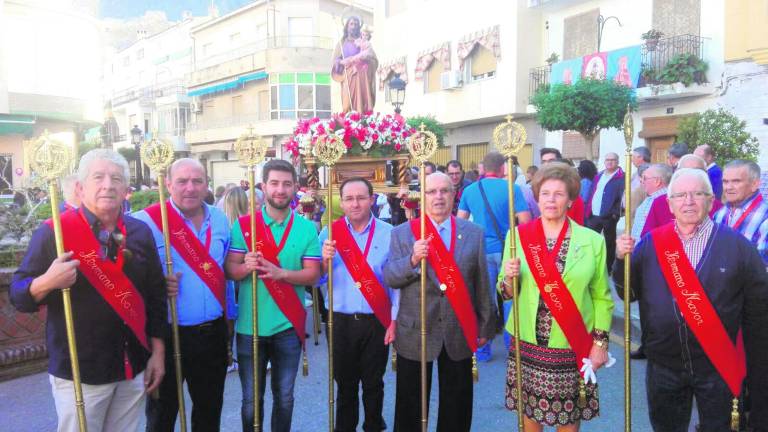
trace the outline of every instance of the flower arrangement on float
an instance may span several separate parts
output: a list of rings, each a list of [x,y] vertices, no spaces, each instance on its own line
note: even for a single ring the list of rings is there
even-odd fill
[[[407,152],[406,142],[408,137],[417,130],[406,124],[406,120],[402,116],[369,111],[364,113],[353,112],[333,114],[330,119],[321,119],[317,117],[299,120],[291,137],[285,142],[285,148],[293,154],[294,158],[303,157],[313,157],[312,150],[319,136],[332,133],[342,138],[347,150],[345,154],[353,156],[366,155],[373,157],[383,157]]]

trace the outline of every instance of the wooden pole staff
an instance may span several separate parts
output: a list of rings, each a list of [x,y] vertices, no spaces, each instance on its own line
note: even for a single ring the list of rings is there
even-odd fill
[[[426,228],[425,189],[426,185],[425,164],[437,149],[437,140],[435,134],[426,130],[426,126],[422,123],[417,131],[408,138],[408,148],[413,158],[420,166],[419,174],[420,194],[420,239],[424,240],[426,236],[425,232]],[[422,259],[420,265],[421,274],[420,283],[420,325],[421,329],[420,364],[421,416],[421,432],[427,432],[428,424],[427,369],[427,348],[426,296],[427,276],[427,259]]]
[[[319,136],[313,149],[313,153],[320,163],[327,167],[326,178],[328,193],[327,199],[328,223],[328,241],[333,242],[332,226],[333,222],[333,167],[346,151],[346,147],[341,137],[333,134]],[[329,363],[328,374],[328,419],[329,431],[333,432],[335,424],[334,417],[335,390],[334,379],[334,359],[333,348],[334,336],[333,327],[334,323],[333,296],[333,259],[329,259],[327,264],[328,270],[327,278],[328,300],[327,336],[328,340],[328,359]]]
[[[247,166],[250,192],[249,206],[251,235],[250,242],[250,249],[253,253],[257,249],[255,218],[256,213],[255,204],[255,166],[262,162],[266,153],[267,143],[259,136],[253,133],[253,127],[249,127],[246,133],[240,136],[233,146],[241,164]],[[259,397],[260,380],[258,373],[259,369],[258,322],[258,305],[257,301],[258,285],[258,274],[254,270],[251,275],[252,280],[251,301],[252,327],[252,350],[253,362],[252,371],[254,384],[252,393],[254,409],[253,431],[258,432],[262,431]]]
[[[48,183],[57,256],[65,254],[58,199],[59,187],[59,179],[68,167],[73,156],[71,150],[63,143],[50,137],[47,130],[33,143],[31,169]],[[65,325],[73,380],[75,399],[75,404],[80,432],[87,432],[87,427],[77,347],[71,298],[71,289],[68,287],[61,290],[65,319]]]
[[[508,115],[503,123],[499,124],[493,131],[493,140],[497,148],[507,159],[507,181],[509,208],[509,245],[510,259],[516,259],[515,199],[514,186],[515,167],[513,160],[525,144],[527,133],[525,129],[521,124],[512,121],[513,117]],[[520,347],[519,296],[518,290],[519,286],[518,277],[513,277],[512,283],[513,297],[513,321],[515,360],[515,379],[517,404],[518,430],[524,432],[524,416],[522,390],[522,381]]]
[[[141,156],[143,161],[149,168],[157,173],[157,178],[165,256],[166,275],[174,275],[170,241],[170,233],[168,225],[168,218],[165,193],[164,174],[173,161],[174,153],[172,144],[157,138],[157,133],[154,133],[151,141],[144,141],[141,147]],[[178,405],[181,432],[186,432],[186,417],[185,402],[183,390],[183,377],[181,359],[177,304],[177,296],[168,296],[171,315],[173,354]]]
[[[631,333],[630,319],[631,267],[631,253],[624,256],[624,369],[624,402],[625,432],[631,432],[631,362],[630,355]],[[634,129],[633,120],[631,114],[631,108],[628,104],[623,124],[623,131],[626,145],[625,166],[625,232],[631,232],[632,223],[631,212],[632,203],[631,202],[631,176],[632,166],[631,159],[632,143],[634,135]]]

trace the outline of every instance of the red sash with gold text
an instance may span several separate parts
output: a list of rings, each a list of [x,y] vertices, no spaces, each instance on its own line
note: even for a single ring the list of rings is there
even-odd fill
[[[64,250],[74,252],[72,258],[81,261],[78,269],[130,329],[144,348],[149,351],[146,333],[146,317],[145,306],[143,298],[131,281],[122,271],[122,249],[118,254],[118,263],[114,262],[107,258],[101,259],[101,246],[81,211],[67,211],[61,214],[61,221],[63,236]],[[44,222],[54,229],[51,219]]]
[[[208,226],[206,245],[203,245],[169,202],[166,202],[170,240],[171,244],[178,254],[205,284],[219,302],[224,310],[225,306],[226,277],[218,262],[209,255],[209,249],[212,233],[212,227]],[[162,222],[160,204],[156,203],[145,210],[160,231],[162,232]]]
[[[306,314],[304,307],[295,290],[293,285],[267,278],[261,278],[274,301],[280,310],[292,324],[303,346],[306,336],[305,328]],[[256,231],[256,246],[257,252],[261,252],[264,258],[276,266],[280,267],[278,255],[284,246],[289,235],[293,223],[294,213],[291,214],[279,246],[276,243],[271,231],[267,226],[261,212],[257,212],[255,219]],[[239,223],[249,251],[251,246],[250,214],[239,217]]]
[[[333,223],[332,227],[337,250],[351,276],[356,282],[356,286],[364,297],[378,319],[384,327],[388,328],[391,322],[391,304],[388,294],[378,279],[367,261],[368,254],[374,234],[376,219],[372,219],[365,250],[362,252],[349,231],[345,218],[340,218]]]
[[[746,375],[746,361],[743,345],[734,343],[730,338],[703,288],[695,271],[685,253],[683,245],[676,232],[674,222],[652,230],[651,234],[658,262],[669,289],[675,299],[688,326],[697,338],[705,353],[729,387],[735,398],[740,395],[742,383]]]
[[[453,256],[457,234],[455,217],[451,216],[452,237],[450,251],[445,246],[431,220],[427,220],[425,233],[426,239],[431,240],[427,259],[441,284],[440,289],[445,293],[461,327],[464,336],[469,348],[473,352],[477,351],[478,341],[478,330],[477,319],[466,284]],[[415,238],[420,240],[420,219],[412,219],[410,225]]]
[[[551,252],[548,251],[542,222],[539,218],[534,221],[519,227],[520,240],[528,266],[539,289],[541,297],[565,335],[571,348],[575,352],[578,368],[583,358],[589,358],[590,351],[593,343],[593,339],[587,330],[581,314],[572,296],[564,282],[556,266],[556,258],[571,222],[567,219]]]

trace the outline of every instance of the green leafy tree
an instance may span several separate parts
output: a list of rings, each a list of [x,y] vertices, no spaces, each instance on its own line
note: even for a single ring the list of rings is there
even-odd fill
[[[705,110],[703,113],[697,113],[685,118],[680,122],[678,140],[687,143],[691,149],[699,145],[708,144],[713,149],[718,165],[723,166],[728,162],[735,159],[757,160],[759,145],[758,140],[746,131],[746,122],[723,108]]]
[[[445,130],[441,123],[440,123],[432,116],[417,116],[413,117],[410,117],[405,120],[407,125],[418,129],[422,123],[425,125],[425,130],[430,131],[435,134],[438,142],[438,146],[443,146],[445,134]]]
[[[131,206],[131,210],[134,212],[141,210],[159,201],[159,192],[156,190],[148,190],[144,191],[140,191],[134,192],[131,196],[130,200]]]
[[[136,160],[137,153],[135,149],[131,147],[122,147],[117,150],[128,162],[132,162]]]
[[[545,129],[549,131],[577,131],[582,135],[587,144],[585,159],[595,160],[595,152],[593,146],[594,139],[602,129],[613,128],[620,129],[628,106],[636,108],[636,101],[632,89],[623,85],[610,80],[583,79],[573,84],[555,84],[550,91],[538,91],[530,101],[537,109],[536,120]]]

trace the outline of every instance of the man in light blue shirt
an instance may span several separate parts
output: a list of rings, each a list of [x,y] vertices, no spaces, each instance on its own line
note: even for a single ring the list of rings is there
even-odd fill
[[[223,272],[224,263],[230,244],[230,232],[228,220],[222,211],[203,202],[207,192],[204,169],[197,160],[185,158],[175,161],[170,168],[166,182],[170,194],[169,219],[179,217],[187,231],[186,244],[195,244],[199,249],[194,253],[183,251],[172,241],[171,252],[174,274],[168,279],[178,279],[178,291],[169,291],[169,296],[176,296],[178,314],[182,370],[192,401],[192,429],[207,430],[219,430],[223,400],[223,393],[231,341],[225,314],[226,294]],[[173,431],[178,411],[172,343],[170,339],[166,341],[166,375],[160,387],[160,398],[147,400],[147,431]],[[152,231],[161,261],[165,260],[165,248],[161,224],[156,223],[160,203],[133,215],[147,224]],[[221,277],[204,280],[195,266],[204,266],[206,273]],[[180,229],[171,223],[170,231],[178,233]],[[200,258],[204,264],[199,264],[194,258]],[[222,272],[216,272],[215,264]]]
[[[505,238],[509,230],[509,203],[507,181],[504,175],[506,158],[498,152],[491,152],[485,156],[483,162],[486,173],[484,178],[466,187],[459,204],[459,210],[457,214],[459,218],[467,219],[471,216],[473,222],[484,228],[485,251],[490,284],[488,291],[493,309],[499,318],[503,317],[504,323],[509,313],[509,306],[499,314],[495,282],[498,277]],[[518,224],[524,224],[531,220],[531,213],[526,202],[525,196],[518,184],[514,184],[514,191],[515,197],[514,206]],[[487,344],[479,348],[477,354],[477,360],[483,362],[489,361],[491,357],[491,340]],[[499,319],[498,329],[502,327],[502,323]]]
[[[387,428],[382,415],[384,388],[383,379],[388,357],[388,344],[394,341],[396,320],[399,304],[399,292],[383,284],[382,267],[388,259],[392,226],[372,216],[373,190],[370,182],[362,178],[351,178],[340,184],[341,206],[344,216],[341,222],[334,223],[333,242],[328,241],[328,226],[320,234],[320,239],[323,244],[323,272],[328,272],[328,261],[332,259],[334,328],[334,377],[338,386],[336,406],[336,432],[357,431],[359,400],[358,396],[360,383],[363,389],[362,399],[364,410],[363,431],[381,431]],[[376,280],[365,280],[364,271],[349,271],[348,263],[361,268],[367,264]],[[347,252],[337,253],[337,247],[342,251],[357,247],[354,253]],[[363,287],[367,287],[374,295],[363,295]],[[368,299],[376,299],[374,304]]]

